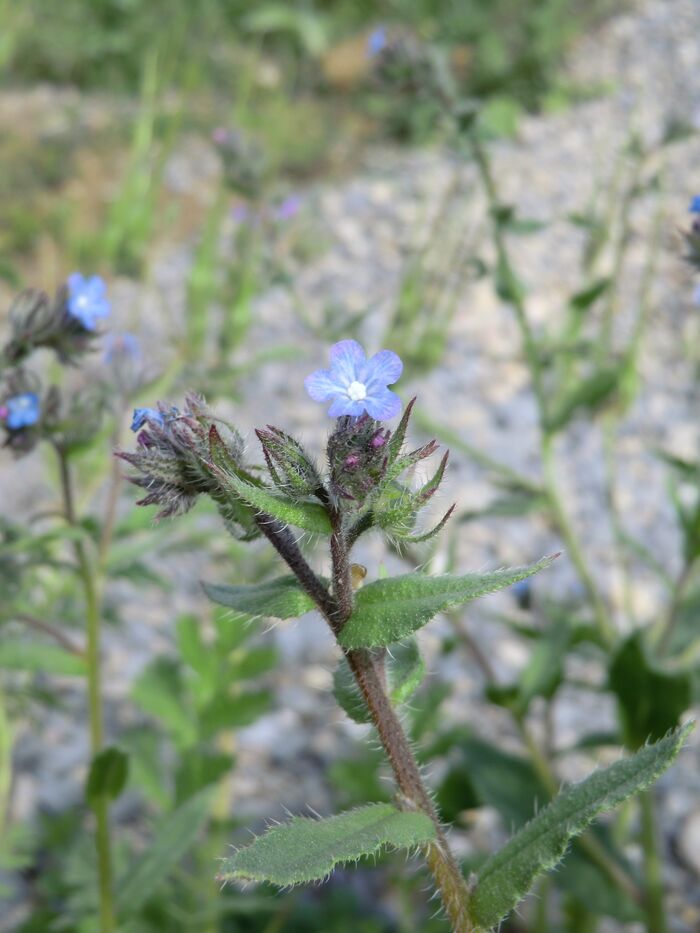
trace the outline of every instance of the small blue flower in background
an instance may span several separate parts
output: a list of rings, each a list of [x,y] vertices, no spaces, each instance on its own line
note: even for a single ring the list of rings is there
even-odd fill
[[[70,275],[68,279],[68,287],[69,291],[67,304],[70,315],[81,323],[84,328],[89,331],[95,330],[98,319],[107,317],[110,312],[110,304],[106,297],[106,286],[102,278],[98,276],[87,278],[77,272]]]
[[[139,431],[148,421],[154,422],[162,426],[164,425],[164,415],[159,411],[152,408],[138,408],[134,410],[131,426],[131,430],[135,432]]]
[[[530,579],[524,579],[513,584],[511,588],[511,592],[515,600],[521,609],[530,609],[532,601],[532,585]]]
[[[274,217],[278,220],[284,221],[292,219],[298,213],[302,206],[303,200],[301,196],[297,194],[292,194],[287,197],[278,205],[274,208],[273,213]]]
[[[34,393],[29,392],[18,395],[8,399],[3,407],[6,412],[5,417],[6,426],[13,431],[36,424],[40,418],[41,410],[39,397]]]
[[[139,339],[136,335],[128,332],[118,333],[109,332],[105,337],[103,359],[105,363],[109,363],[113,362],[117,359],[125,359],[140,360],[143,355]]]
[[[695,285],[692,296],[692,301],[695,306],[700,306],[700,283]]]
[[[382,50],[388,45],[387,34],[385,27],[378,27],[369,34],[367,45],[367,53],[368,57],[373,58],[380,54]]]
[[[364,413],[377,420],[388,420],[401,412],[401,399],[386,387],[400,379],[404,364],[395,352],[388,350],[381,350],[368,360],[362,347],[355,340],[343,340],[332,346],[330,352],[331,369],[316,371],[305,379],[305,388],[313,400],[321,402],[332,400],[328,413],[332,418],[346,415],[358,417]]]
[[[692,198],[689,208],[690,213],[700,213],[700,195],[697,195]]]

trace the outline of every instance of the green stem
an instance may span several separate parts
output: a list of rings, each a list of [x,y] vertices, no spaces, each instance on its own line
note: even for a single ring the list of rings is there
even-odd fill
[[[88,705],[91,754],[93,758],[101,751],[103,744],[103,721],[100,655],[101,633],[101,602],[95,567],[91,556],[83,540],[78,538],[74,544],[76,559],[85,599],[87,635],[86,654],[88,678]],[[115,921],[112,886],[112,871],[109,817],[107,800],[100,796],[93,806],[96,820],[96,839],[101,933],[114,933]],[[56,446],[58,458],[65,516],[68,523],[73,526],[77,525],[72,479],[68,459],[64,450]]]
[[[664,897],[662,868],[658,848],[654,800],[651,790],[645,790],[639,797],[640,807],[644,869],[646,884],[646,926],[648,933],[667,933],[668,929],[664,906]]]

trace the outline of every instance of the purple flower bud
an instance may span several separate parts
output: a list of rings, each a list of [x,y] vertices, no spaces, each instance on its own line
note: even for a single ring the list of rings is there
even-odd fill
[[[387,438],[380,430],[372,438],[370,444],[373,449],[379,449],[385,445]]]
[[[361,460],[360,456],[354,453],[347,456],[343,464],[343,468],[346,470],[351,471],[355,470],[360,464]]]

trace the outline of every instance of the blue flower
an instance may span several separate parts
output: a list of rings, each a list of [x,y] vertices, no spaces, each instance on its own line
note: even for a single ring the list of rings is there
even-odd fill
[[[369,34],[367,45],[367,54],[370,58],[377,57],[388,44],[386,29],[383,27],[378,27]]]
[[[12,397],[6,401],[5,409],[7,413],[5,419],[6,427],[12,430],[16,430],[34,425],[38,422],[41,413],[39,397],[34,393],[28,392]]]
[[[700,213],[700,195],[697,195],[692,198],[689,208],[690,213]]]
[[[70,315],[81,323],[85,330],[90,331],[95,330],[98,319],[107,317],[110,312],[110,304],[106,297],[106,286],[102,278],[94,275],[87,280],[81,273],[75,272],[68,277],[68,287],[69,291],[67,304]]]
[[[693,304],[700,307],[700,283],[695,285],[692,296]]]
[[[358,417],[364,413],[377,420],[387,420],[397,415],[401,409],[401,399],[386,387],[399,380],[404,365],[396,353],[383,349],[368,360],[362,347],[355,340],[343,340],[332,346],[330,352],[331,366],[329,370],[318,370],[305,379],[305,388],[313,400],[321,402],[332,399],[328,413],[332,418],[346,415]]]
[[[147,421],[154,422],[161,426],[164,426],[164,415],[159,411],[152,408],[136,408],[133,413],[131,428],[133,432],[139,431]]]

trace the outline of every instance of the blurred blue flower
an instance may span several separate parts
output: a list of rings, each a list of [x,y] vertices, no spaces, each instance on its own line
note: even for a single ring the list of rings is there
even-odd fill
[[[139,431],[144,425],[148,421],[154,422],[161,426],[165,424],[163,414],[158,410],[151,408],[136,408],[133,413],[131,428],[133,432]]]
[[[136,335],[128,332],[118,333],[109,332],[105,337],[104,346],[103,359],[105,363],[111,363],[118,359],[123,359],[138,360],[142,358],[142,351],[139,339]]]
[[[231,211],[231,214],[235,222],[240,223],[245,223],[250,217],[250,211],[247,205],[242,203],[234,205]]]
[[[106,297],[106,285],[101,277],[95,276],[86,279],[81,273],[75,272],[68,277],[68,287],[69,291],[67,304],[70,315],[81,323],[85,330],[91,331],[95,330],[98,319],[107,317],[110,312],[110,304]]]
[[[367,54],[370,58],[375,57],[388,45],[387,33],[385,27],[377,27],[369,35],[367,43]]]
[[[387,420],[397,415],[401,409],[401,399],[386,387],[400,379],[404,364],[395,352],[383,349],[368,360],[362,347],[355,340],[343,340],[332,346],[330,352],[331,368],[317,371],[305,378],[305,388],[313,400],[321,402],[332,400],[328,413],[332,418],[347,415],[357,417],[365,413],[377,420]]]
[[[689,208],[690,213],[700,213],[700,195],[697,195],[692,198]]]
[[[39,420],[41,412],[39,396],[34,393],[28,392],[9,398],[3,407],[6,411],[5,420],[7,428],[16,430],[33,425]]]
[[[278,205],[274,208],[273,213],[274,217],[278,220],[284,221],[292,219],[299,211],[303,203],[302,197],[297,194],[292,194],[287,197]]]
[[[521,609],[530,609],[532,598],[532,584],[530,579],[524,579],[517,582],[511,586],[511,593]]]
[[[692,297],[693,304],[700,307],[700,283],[695,285],[693,290]]]

